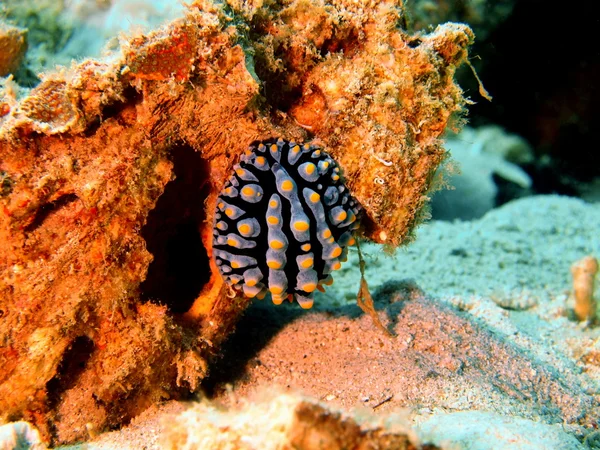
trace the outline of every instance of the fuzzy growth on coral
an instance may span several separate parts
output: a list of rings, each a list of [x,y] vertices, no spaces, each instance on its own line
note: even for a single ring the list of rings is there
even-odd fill
[[[216,199],[233,165],[251,141],[276,136],[302,141],[318,139],[344,168],[348,186],[364,207],[368,219],[364,237],[397,245],[409,235],[425,202],[434,171],[445,156],[439,136],[465,104],[459,87],[452,81],[456,67],[464,61],[474,34],[463,24],[445,24],[429,35],[411,36],[401,29],[402,11],[393,3],[358,4],[348,1],[299,0],[277,3],[215,3],[208,1],[193,2],[185,16],[155,31],[126,39],[119,53],[106,61],[90,60],[43,75],[41,84],[20,98],[18,86],[3,84],[0,121],[0,346],[0,419],[33,421],[47,441],[70,442],[88,438],[88,429],[99,431],[123,424],[157,400],[181,397],[197,389],[220,346],[249,300],[229,297],[212,259],[212,225]]]

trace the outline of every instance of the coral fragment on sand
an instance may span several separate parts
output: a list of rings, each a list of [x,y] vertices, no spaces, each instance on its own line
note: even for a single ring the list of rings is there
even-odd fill
[[[218,449],[245,448],[273,450],[287,448],[307,450],[338,450],[350,448],[391,448],[399,450],[407,450],[419,448],[432,450],[439,447],[432,445],[420,446],[415,432],[411,430],[403,417],[392,417],[385,426],[375,419],[364,414],[354,416],[336,411],[312,399],[291,393],[271,393],[255,396],[252,402],[244,401],[240,407],[226,411],[207,402],[198,403],[188,410],[169,419],[169,427],[161,437],[162,448],[168,450],[197,448],[197,443],[201,441],[203,448]]]
[[[595,320],[597,312],[597,303],[594,297],[595,278],[599,268],[597,259],[592,256],[587,256],[574,263],[571,267],[571,271],[573,279],[573,289],[575,301],[574,311],[577,319],[581,321],[586,320]]]

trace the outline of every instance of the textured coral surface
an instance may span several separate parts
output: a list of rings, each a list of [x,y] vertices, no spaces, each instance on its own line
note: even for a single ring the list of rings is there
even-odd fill
[[[15,86],[0,91],[0,271],[0,408],[2,421],[24,418],[35,423],[47,440],[67,442],[88,438],[88,432],[121,425],[159,399],[177,398],[198,387],[212,357],[249,301],[229,296],[210,260],[212,215],[216,195],[241,151],[254,139],[277,135],[301,140],[313,137],[323,142],[345,170],[349,187],[367,210],[365,236],[397,245],[408,235],[424,203],[435,169],[445,156],[438,139],[454,114],[462,109],[463,99],[452,78],[474,36],[466,25],[438,26],[434,33],[414,38],[401,31],[401,10],[393,3],[364,4],[299,0],[265,5],[196,2],[182,19],[152,33],[131,38],[122,45],[122,53],[107,61],[84,61],[70,69],[44,75],[42,83],[18,101]]]

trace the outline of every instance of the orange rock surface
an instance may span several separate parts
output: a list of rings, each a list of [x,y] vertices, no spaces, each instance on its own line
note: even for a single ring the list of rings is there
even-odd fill
[[[238,156],[252,140],[273,136],[322,142],[345,170],[348,185],[366,210],[364,237],[398,246],[408,235],[418,219],[435,172],[445,155],[439,137],[466,102],[453,79],[455,68],[465,60],[473,35],[466,25],[446,24],[428,35],[410,36],[401,30],[402,10],[391,1],[360,5],[347,1],[297,0],[266,5],[261,2],[193,3],[185,17],[146,35],[132,37],[122,45],[122,54],[106,61],[86,60],[71,68],[43,75],[43,82],[24,97],[17,99],[18,87],[7,84],[0,93],[0,363],[0,419],[6,421],[24,418],[35,423],[55,443],[87,439],[87,433],[121,425],[159,399],[178,398],[197,388],[221,342],[230,333],[249,300],[230,297],[211,261],[212,213],[216,196]]]

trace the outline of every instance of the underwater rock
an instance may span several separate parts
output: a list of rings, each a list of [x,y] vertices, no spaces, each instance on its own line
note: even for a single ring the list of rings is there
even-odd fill
[[[322,143],[345,171],[348,186],[365,209],[365,237],[397,245],[405,239],[419,219],[436,167],[446,157],[439,137],[463,109],[464,97],[452,78],[457,66],[464,62],[474,35],[465,24],[445,24],[428,35],[412,37],[398,27],[402,14],[394,3],[381,2],[368,7],[345,1],[331,3],[298,1],[283,4],[194,2],[182,18],[146,35],[135,35],[124,42],[120,52],[105,60],[89,60],[42,76],[42,82],[19,100],[7,89],[0,100],[7,110],[0,118],[0,316],[0,364],[0,420],[24,418],[37,425],[45,439],[58,443],[87,439],[90,432],[120,426],[160,399],[177,398],[197,389],[211,361],[250,300],[229,297],[212,259],[212,224],[217,196],[235,163],[251,141],[277,136],[304,142],[311,137]]]

